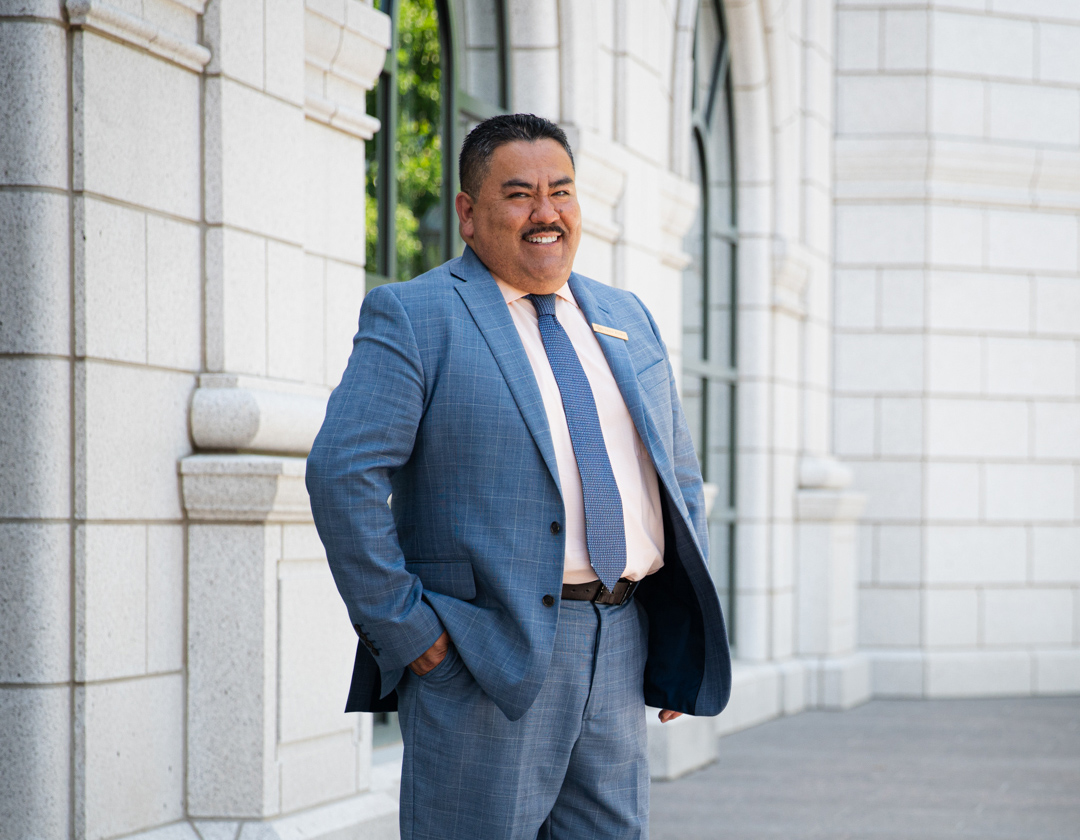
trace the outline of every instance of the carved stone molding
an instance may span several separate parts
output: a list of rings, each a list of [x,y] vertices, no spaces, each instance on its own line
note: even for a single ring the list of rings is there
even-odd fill
[[[810,261],[797,244],[776,240],[773,250],[773,307],[800,319],[806,316],[805,291],[809,283],[811,272]]]
[[[612,245],[622,236],[622,227],[614,218],[616,209],[622,197],[626,179],[626,171],[620,164],[618,153],[609,142],[599,136],[572,126],[567,128],[568,139],[574,152],[576,173],[576,184],[582,211],[582,230]]]
[[[370,139],[380,128],[380,121],[366,113],[366,92],[374,86],[384,64],[386,52],[391,45],[390,17],[356,0],[308,0],[305,6],[305,113],[308,117],[363,139]]]
[[[310,501],[305,487],[306,463],[304,458],[251,455],[222,455],[193,455],[182,459],[179,466],[184,506],[189,520],[195,522],[229,521],[258,523],[269,522],[311,522]]]
[[[800,459],[799,468],[799,486],[804,489],[819,490],[841,490],[849,486],[853,479],[853,474],[850,468],[831,457],[805,455]]]
[[[211,52],[193,39],[168,30],[144,17],[136,16],[102,0],[67,0],[66,5],[70,26],[107,35],[142,49],[195,72],[201,72],[210,59]],[[192,33],[197,29],[197,17],[203,13],[206,0],[156,0],[151,6],[177,6],[190,12],[190,28]]]
[[[323,420],[328,393],[325,389],[228,374],[203,374],[192,400],[190,416],[192,438],[199,449],[306,455]]]
[[[663,235],[663,247],[661,258],[664,264],[681,271],[690,264],[691,258],[683,249],[683,240],[694,221],[700,199],[700,190],[697,184],[672,172],[666,172],[661,183],[660,194],[661,228]]]
[[[916,137],[912,138],[838,138],[836,142],[835,191],[837,199],[870,199],[886,202],[902,200],[937,200],[989,202],[1026,208],[1033,207],[1074,211],[1080,209],[1080,152],[1068,149],[1042,149],[981,142]]]

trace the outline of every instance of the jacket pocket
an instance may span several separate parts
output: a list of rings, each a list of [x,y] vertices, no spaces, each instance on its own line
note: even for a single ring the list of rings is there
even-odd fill
[[[669,368],[665,358],[661,357],[636,374],[639,386],[642,391],[649,392],[661,386],[669,387]]]
[[[406,561],[406,570],[420,578],[425,591],[432,592],[463,600],[473,600],[476,596],[476,586],[471,562],[466,560],[439,561],[419,560]]]

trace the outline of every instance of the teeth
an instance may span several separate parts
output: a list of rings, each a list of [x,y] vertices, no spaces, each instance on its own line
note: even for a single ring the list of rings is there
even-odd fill
[[[532,243],[545,244],[549,244],[557,241],[558,237],[557,235],[542,235],[544,236],[528,237],[527,240]]]

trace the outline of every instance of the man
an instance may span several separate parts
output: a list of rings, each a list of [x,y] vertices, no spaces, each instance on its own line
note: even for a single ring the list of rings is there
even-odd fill
[[[529,114],[488,119],[471,132],[462,147],[456,207],[466,253],[415,280],[376,288],[364,300],[353,353],[308,460],[307,480],[315,519],[341,595],[360,638],[347,711],[399,709],[404,745],[401,797],[402,839],[637,838],[648,834],[648,777],[644,705],[660,707],[663,722],[684,713],[716,715],[730,691],[730,661],[720,607],[706,567],[707,540],[701,478],[665,350],[650,315],[635,296],[571,273],[581,230],[571,149],[558,126]]]

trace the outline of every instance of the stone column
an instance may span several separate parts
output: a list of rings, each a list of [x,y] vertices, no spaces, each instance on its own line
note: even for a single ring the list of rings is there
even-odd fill
[[[0,442],[0,688],[0,837],[66,836],[71,832],[72,650],[72,568],[73,562],[71,404],[71,273],[69,132],[67,38],[60,3],[0,4],[0,205]]]

